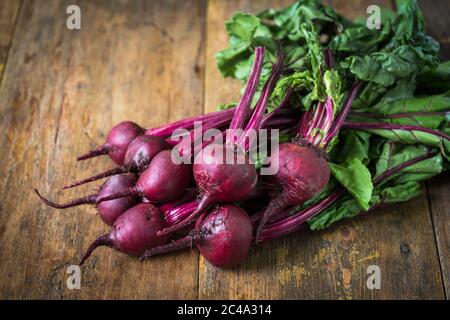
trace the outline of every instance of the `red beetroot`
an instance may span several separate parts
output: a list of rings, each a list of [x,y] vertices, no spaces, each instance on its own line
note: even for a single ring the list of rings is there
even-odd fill
[[[271,201],[265,210],[257,230],[257,242],[260,240],[259,235],[263,227],[270,217],[278,213],[286,207],[299,204],[311,198],[325,188],[330,178],[330,172],[328,164],[324,154],[316,147],[307,143],[285,143],[280,145],[278,151],[271,155],[272,161],[278,161],[279,169],[277,173],[269,179],[279,188],[277,189],[272,197]]]
[[[105,197],[99,198],[98,203],[105,201],[128,196],[142,196],[154,203],[170,201],[175,199],[181,195],[189,185],[192,179],[192,169],[190,165],[181,163],[182,164],[173,163],[171,156],[171,150],[163,150],[156,155],[150,163],[149,167],[141,174],[135,186],[117,193]]]
[[[149,203],[141,203],[131,208],[124,213],[117,219],[112,228],[111,232],[96,239],[90,246],[80,262],[81,266],[97,247],[102,246],[107,246],[132,256],[141,256],[147,250],[154,247],[162,245],[167,242],[167,236],[158,237],[155,233],[163,227],[163,222],[160,211],[156,207]]]
[[[252,238],[252,224],[250,219],[245,211],[239,207],[229,204],[216,207],[210,211],[207,215],[203,215],[197,220],[195,229],[187,236],[181,239],[169,244],[151,249],[146,252],[142,259],[148,258],[154,255],[170,252],[176,250],[190,247],[195,244],[204,258],[210,263],[215,266],[223,268],[233,267],[243,261],[247,256],[250,246]]]
[[[98,199],[127,189],[134,186],[136,182],[135,176],[131,174],[123,174],[119,175],[115,175],[106,180],[98,193],[72,200],[64,204],[55,203],[45,198],[35,188],[35,191],[42,201],[49,206],[59,209],[63,209],[84,204],[96,204]],[[112,226],[118,217],[124,212],[133,206],[138,202],[138,197],[129,196],[122,198],[103,202],[98,204],[97,207],[100,218],[108,225]]]
[[[106,141],[104,144],[82,156],[78,157],[78,160],[83,160],[105,154],[109,154],[110,158],[119,165],[123,165],[124,161],[125,154],[129,144],[137,137],[144,134],[144,129],[135,123],[130,121],[123,121],[118,124],[111,129],[107,136]]]
[[[298,144],[294,143],[282,144],[278,153],[270,157],[279,163],[279,171],[273,178],[280,188],[275,194],[263,214],[256,233],[256,243],[261,241],[260,235],[264,226],[272,216],[279,213],[287,206],[299,204],[309,199],[324,189],[330,179],[330,172],[326,158],[326,151],[330,144],[336,137],[362,85],[362,81],[357,81],[352,87],[344,101],[341,108],[337,108],[335,100],[328,95],[324,101],[319,101],[314,107],[303,113],[296,136]],[[326,49],[325,61],[327,68],[332,69],[334,60],[331,50]]]
[[[208,145],[198,154],[193,166],[193,172],[195,181],[201,193],[202,197],[199,207],[200,212],[210,204],[218,202],[232,202],[246,199],[254,192],[257,184],[257,174],[255,166],[249,163],[245,153],[232,151],[230,146]],[[228,152],[233,155],[233,159],[232,163],[226,163],[226,153]],[[213,152],[219,148],[222,148],[222,155]]]
[[[75,182],[70,185],[63,188],[66,189],[104,178],[113,175],[128,172],[138,173],[143,171],[147,168],[153,157],[161,151],[170,148],[170,145],[163,139],[156,136],[143,135],[137,137],[129,144],[124,157],[124,165],[106,171],[97,175]]]
[[[244,152],[235,152],[232,146],[225,146],[217,144],[210,144],[201,150],[195,159],[193,166],[193,172],[195,181],[201,196],[195,211],[184,220],[170,226],[159,232],[159,234],[168,234],[186,226],[193,222],[197,216],[211,205],[218,203],[231,202],[244,200],[251,196],[255,191],[258,179],[256,169],[254,165],[250,164]],[[227,151],[231,156],[232,162],[227,164]]]

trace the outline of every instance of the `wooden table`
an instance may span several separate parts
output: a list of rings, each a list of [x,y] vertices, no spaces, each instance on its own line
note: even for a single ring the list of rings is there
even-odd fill
[[[0,221],[0,298],[28,298],[71,299],[75,298],[204,299],[224,298],[251,299],[277,298],[286,299],[383,299],[392,298],[423,299],[444,299],[450,295],[450,175],[444,175],[427,183],[421,196],[407,203],[389,207],[366,216],[343,222],[323,232],[300,232],[254,248],[245,263],[233,270],[220,270],[210,266],[195,250],[157,258],[143,263],[108,249],[99,249],[82,269],[81,290],[69,290],[66,285],[68,265],[75,264],[92,239],[108,230],[95,214],[95,209],[83,207],[60,211],[45,207],[31,190],[35,186],[59,201],[93,190],[94,185],[63,192],[58,189],[65,183],[112,166],[106,158],[82,162],[75,162],[76,156],[101,142],[110,127],[121,120],[130,119],[149,127],[214,110],[218,103],[238,99],[240,85],[231,80],[223,80],[216,69],[214,53],[227,45],[223,22],[236,10],[256,12],[264,8],[285,6],[293,0],[244,0],[60,1],[31,1],[1,0],[0,7]],[[450,20],[445,13],[450,11],[449,0],[425,1],[421,2],[429,32],[441,42],[443,58],[450,59]],[[353,17],[366,15],[367,5],[375,3],[393,7],[391,1],[366,1],[332,0],[332,5],[341,12]],[[81,8],[81,30],[67,30],[66,25],[66,7],[75,3]],[[381,270],[381,290],[370,290],[366,285],[367,267],[376,264]]]

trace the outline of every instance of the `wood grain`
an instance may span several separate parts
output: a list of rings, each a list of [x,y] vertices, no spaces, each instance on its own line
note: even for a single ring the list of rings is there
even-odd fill
[[[1,81],[4,68],[12,39],[17,17],[20,7],[21,1],[13,0],[5,0],[0,2],[0,81]]]
[[[448,173],[431,180],[427,184],[428,193],[434,226],[436,239],[440,260],[442,276],[445,288],[447,299],[450,299],[450,205],[450,201],[449,197],[450,191],[450,181]],[[441,60],[445,61],[450,59],[450,22],[447,18],[443,16],[443,12],[449,12],[450,8],[450,3],[444,0],[434,1],[432,2],[423,0],[419,2],[424,14],[426,22],[427,30],[435,39],[439,41],[441,48]]]
[[[109,230],[95,214],[95,209],[82,207],[59,212],[47,207],[38,200],[32,190],[35,186],[59,201],[96,189],[94,185],[66,192],[57,191],[64,183],[113,166],[111,162],[105,158],[76,163],[76,156],[102,142],[109,128],[121,120],[128,119],[150,126],[201,113],[203,102],[203,69],[205,1],[194,0],[144,1],[76,1],[82,10],[82,30],[69,30],[65,27],[66,7],[75,2],[52,0],[43,5],[38,1],[25,1],[21,13],[0,92],[0,127],[3,134],[0,138],[0,170],[2,177],[0,184],[0,273],[2,277],[0,288],[0,298],[97,298],[197,298],[198,253],[186,252],[141,263],[109,249],[99,249],[82,269],[82,289],[73,291],[66,288],[66,267],[77,262],[89,243]]]
[[[438,259],[426,195],[424,195],[405,204],[391,207],[372,213],[368,216],[342,222],[323,232],[302,232],[253,248],[247,261],[242,265],[231,270],[220,270],[209,265],[204,259],[200,258],[199,297],[203,299],[229,298],[246,299],[372,299],[407,298],[424,299],[443,298],[443,294]],[[210,1],[208,8],[208,29],[205,84],[205,103],[207,112],[213,110],[217,103],[238,100],[239,84],[222,80],[216,69],[213,53],[224,46],[225,34],[223,24],[235,10],[256,12],[269,6],[278,7],[291,3],[289,1]],[[359,1],[335,0],[331,2],[338,11],[350,17],[365,16],[368,4],[391,5],[390,1]],[[369,290],[366,285],[366,270],[369,265],[377,265],[381,268],[382,279],[381,290]]]
[[[0,88],[0,188],[0,299],[23,298],[69,299],[73,298],[206,299],[307,299],[434,299],[445,298],[440,267],[448,293],[450,287],[448,175],[437,178],[428,185],[429,203],[425,194],[407,203],[388,207],[355,219],[344,221],[323,232],[307,231],[287,236],[254,248],[245,264],[231,270],[220,270],[209,265],[195,250],[159,257],[143,263],[108,249],[99,249],[82,269],[82,290],[66,289],[67,267],[76,263],[84,250],[94,238],[108,231],[95,214],[95,208],[84,207],[58,211],[42,205],[31,190],[34,186],[59,201],[95,190],[96,185],[87,185],[76,190],[62,192],[58,189],[65,183],[113,166],[105,157],[77,164],[74,157],[102,142],[109,128],[123,119],[135,120],[145,126],[153,126],[215,109],[218,103],[237,101],[241,85],[235,81],[222,78],[216,68],[214,54],[226,46],[225,22],[235,10],[255,12],[268,7],[280,7],[291,4],[293,0],[198,0],[74,1],[70,0],[22,1],[20,12],[17,0],[0,1],[0,65],[7,59]],[[448,59],[448,24],[440,14],[448,11],[447,0],[422,2],[430,32],[442,42],[444,55]],[[340,12],[350,17],[365,16],[368,4],[392,5],[390,1],[349,0],[331,0],[331,4]],[[66,9],[69,4],[79,4],[82,14],[82,29],[71,31],[65,28]],[[368,265],[379,265],[382,275],[381,290],[369,290],[366,285]]]

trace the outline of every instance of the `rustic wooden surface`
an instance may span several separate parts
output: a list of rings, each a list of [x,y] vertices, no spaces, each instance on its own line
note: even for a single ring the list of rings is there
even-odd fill
[[[450,175],[447,173],[434,179],[427,183],[428,194],[434,227],[436,242],[440,259],[441,272],[447,299],[450,299],[450,258],[450,221]],[[437,1],[421,1],[421,6],[424,12],[427,28],[429,33],[438,40],[441,46],[441,56],[442,60],[450,60],[450,20],[441,18],[443,10],[449,11],[450,5],[448,1],[444,0]]]
[[[109,128],[120,120],[129,119],[151,126],[212,110],[220,103],[239,99],[239,85],[234,81],[222,79],[215,66],[214,53],[226,45],[223,23],[236,10],[255,12],[268,7],[279,7],[289,4],[291,0],[249,0],[67,1],[46,1],[44,6],[37,1],[2,0],[0,6],[0,128],[3,133],[0,137],[0,298],[44,298],[59,299],[82,298],[167,298],[205,299],[228,298],[249,299],[274,298],[379,299],[399,298],[444,299],[450,288],[450,235],[449,176],[445,175],[429,182],[423,195],[407,203],[376,211],[367,216],[343,222],[323,232],[305,232],[291,235],[253,249],[247,261],[239,267],[224,271],[212,267],[193,250],[155,259],[143,264],[108,249],[99,249],[83,268],[81,291],[66,289],[66,267],[77,262],[83,251],[94,238],[108,231],[95,215],[95,209],[83,207],[60,212],[43,206],[31,191],[35,186],[59,201],[92,190],[92,185],[66,192],[57,191],[64,183],[111,166],[106,158],[80,163],[73,161],[76,156],[100,142]],[[448,1],[421,1],[430,31],[443,45],[443,58],[450,59],[450,20],[441,14],[450,8]],[[340,12],[350,16],[364,16],[368,4],[381,4],[392,7],[392,1],[331,0],[331,4]],[[77,3],[82,9],[82,30],[69,31],[65,26],[65,11],[68,5]],[[368,290],[366,284],[366,268],[372,264],[380,266],[382,277],[381,290]]]
[[[3,71],[9,50],[17,17],[19,10],[21,2],[19,1],[2,1],[0,4],[0,80],[3,73]]]

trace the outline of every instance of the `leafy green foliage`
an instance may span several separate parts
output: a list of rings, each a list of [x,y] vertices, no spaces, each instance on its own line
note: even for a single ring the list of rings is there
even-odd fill
[[[341,164],[328,163],[332,174],[340,184],[344,186],[353,196],[358,202],[361,207],[365,210],[369,210],[369,202],[371,198],[373,186],[371,180],[371,175],[367,167],[357,158],[350,158]]]
[[[378,158],[378,160],[375,165],[376,168],[374,178],[377,178],[390,169],[414,158],[425,154],[428,152],[427,148],[422,145],[406,145],[396,144],[389,141],[384,144],[382,151]],[[393,179],[395,180],[395,183],[401,183],[411,181],[420,181],[431,178],[442,171],[442,156],[439,154],[434,157],[420,162],[416,164],[407,167],[382,182],[385,183]]]
[[[260,91],[268,76],[278,50],[282,50],[285,57],[285,71],[276,83],[270,97],[267,110],[271,112],[277,108],[290,91],[290,105],[301,112],[309,110],[328,97],[333,101],[333,113],[338,113],[351,86],[360,79],[364,83],[347,119],[355,122],[388,124],[396,127],[342,130],[329,147],[330,167],[333,177],[325,190],[305,203],[299,205],[296,210],[305,209],[318,203],[338,188],[345,188],[345,196],[308,221],[312,230],[322,229],[337,221],[357,215],[361,212],[381,205],[409,200],[421,191],[420,182],[449,168],[450,150],[450,90],[450,62],[439,63],[439,44],[425,32],[423,15],[415,0],[396,0],[396,12],[383,8],[381,30],[371,30],[367,28],[364,19],[349,21],[317,0],[299,0],[290,6],[282,9],[268,9],[256,15],[238,12],[226,24],[230,46],[217,54],[218,67],[223,75],[246,81],[251,69],[254,47],[264,45],[268,52],[261,79]],[[373,183],[393,168],[432,151],[437,152],[435,156],[404,168],[381,182]],[[326,66],[326,50],[331,51],[334,58],[333,69]],[[321,127],[311,130],[320,133]]]

